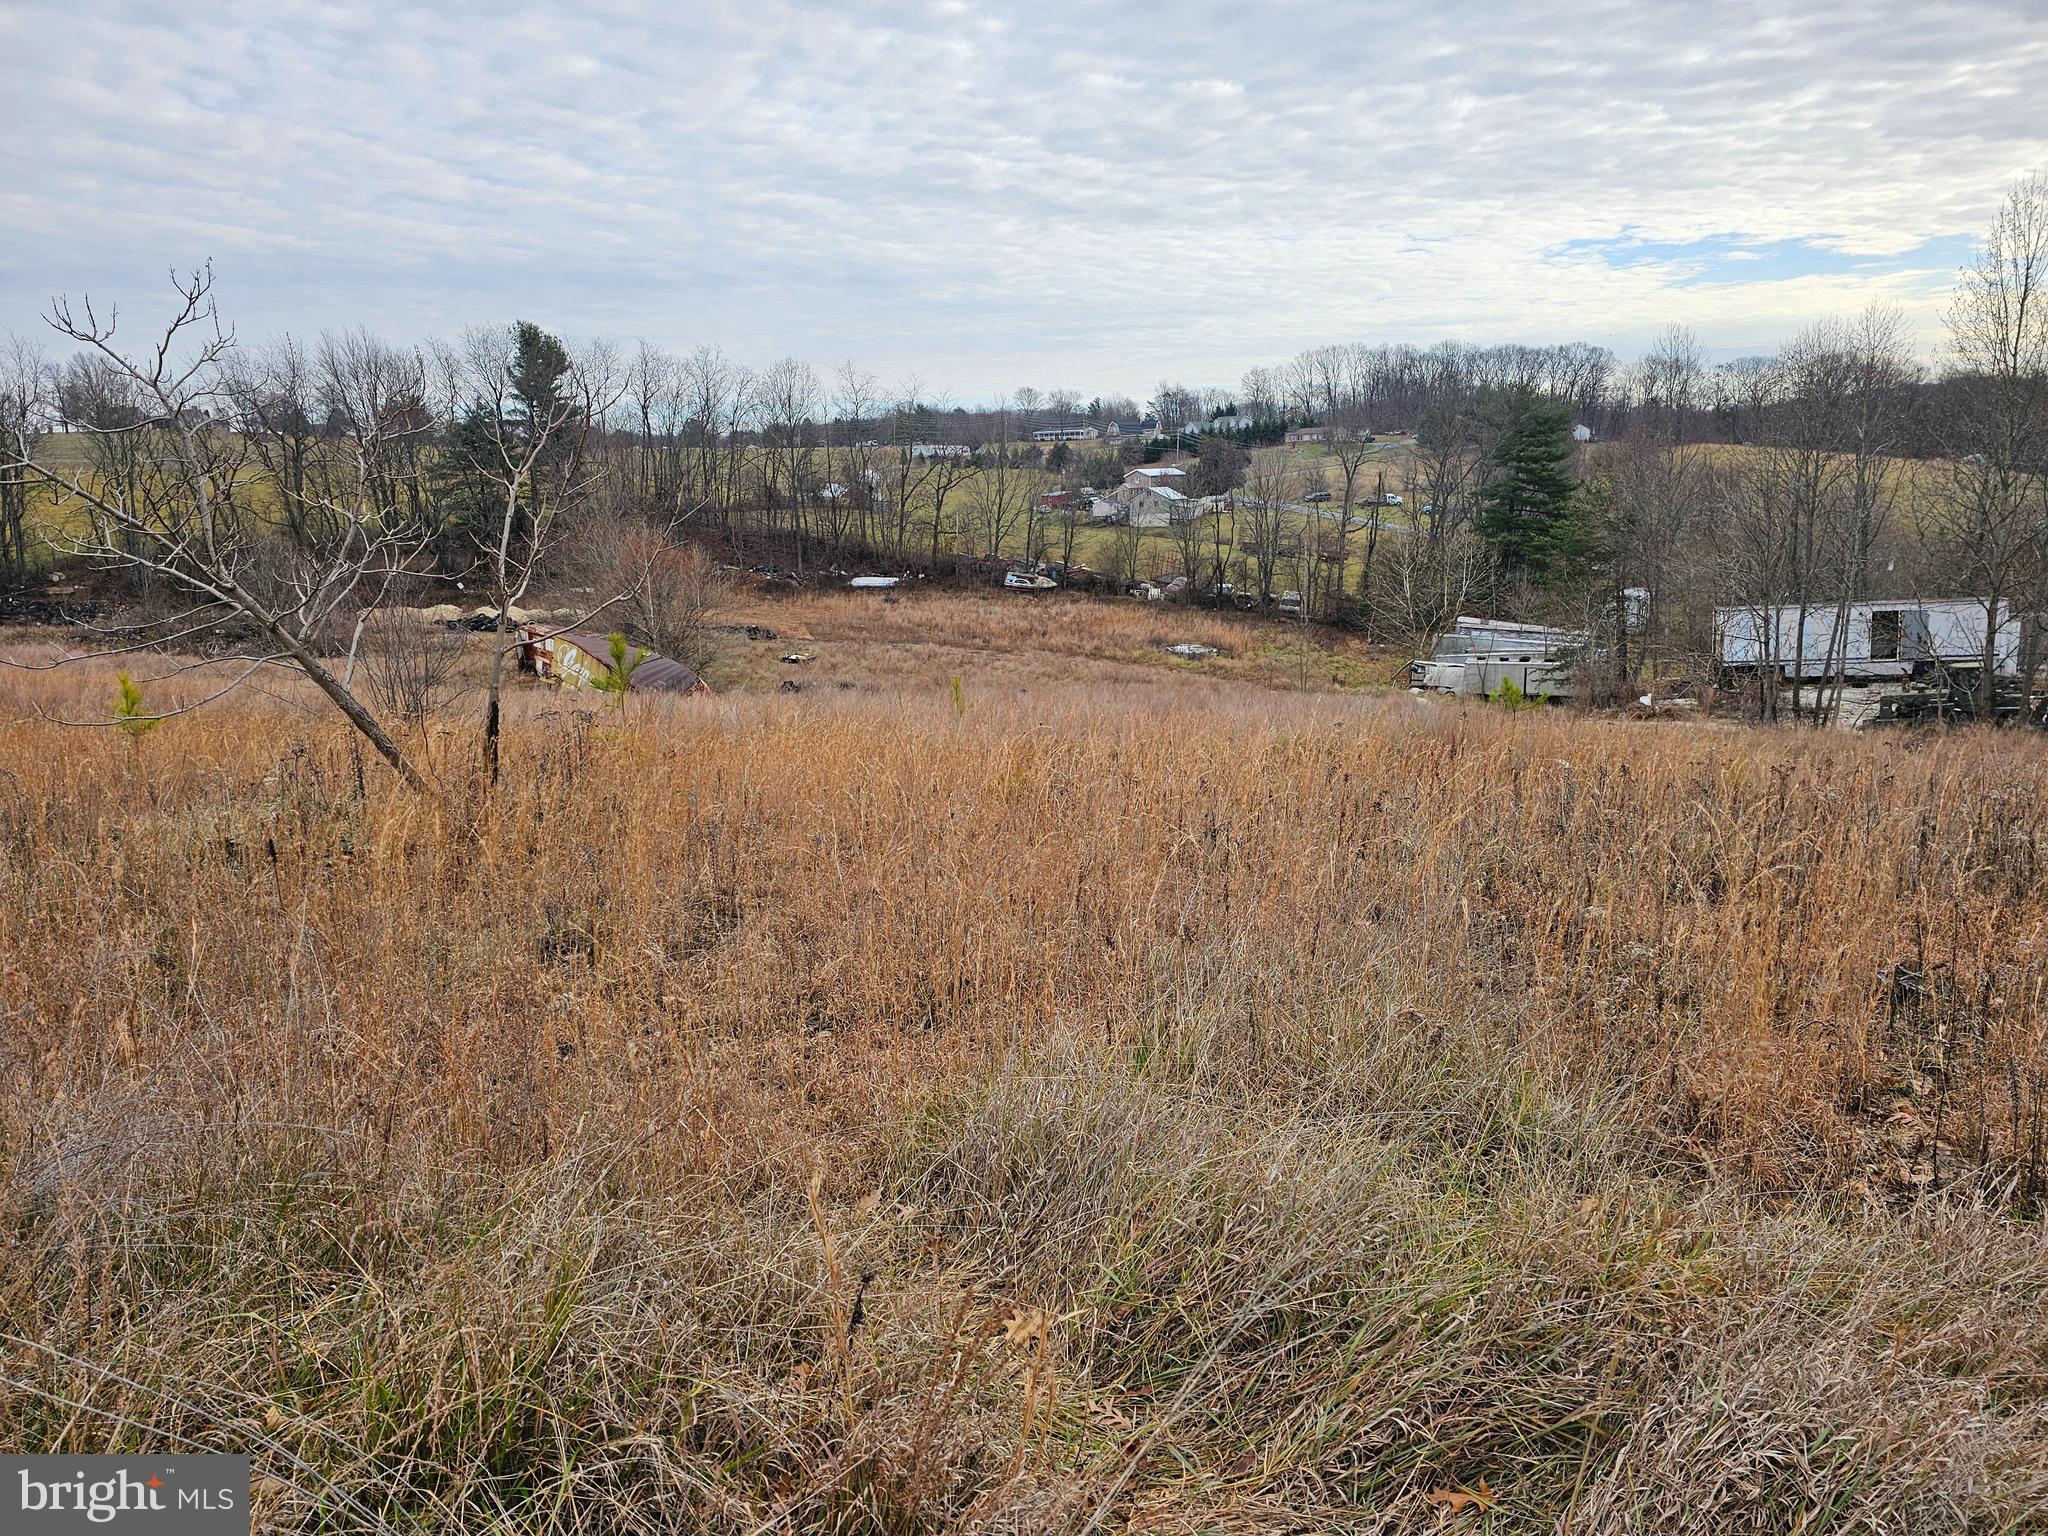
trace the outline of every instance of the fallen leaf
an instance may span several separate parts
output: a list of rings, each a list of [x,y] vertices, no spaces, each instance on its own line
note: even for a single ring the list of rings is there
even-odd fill
[[[1497,1501],[1496,1496],[1482,1478],[1474,1488],[1456,1487],[1426,1491],[1423,1498],[1431,1505],[1457,1513],[1472,1509],[1483,1512],[1492,1508]]]

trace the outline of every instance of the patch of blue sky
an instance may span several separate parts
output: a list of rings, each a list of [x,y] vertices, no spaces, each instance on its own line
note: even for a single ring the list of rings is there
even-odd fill
[[[1667,273],[1672,287],[1685,287],[1712,284],[1777,282],[1815,275],[1887,276],[1915,272],[1939,274],[1945,282],[1971,256],[1972,238],[1959,235],[1930,238],[1902,251],[1880,255],[1844,251],[1833,246],[1828,235],[1764,241],[1745,238],[1735,233],[1717,234],[1686,242],[1656,241],[1626,227],[1617,237],[1575,239],[1553,249],[1553,256],[1595,256],[1611,268],[1655,267]]]

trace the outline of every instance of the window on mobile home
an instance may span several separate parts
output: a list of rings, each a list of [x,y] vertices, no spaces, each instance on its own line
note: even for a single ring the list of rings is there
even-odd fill
[[[1896,659],[1900,656],[1902,629],[1902,612],[1898,610],[1878,610],[1871,613],[1870,630],[1870,657],[1875,660]]]

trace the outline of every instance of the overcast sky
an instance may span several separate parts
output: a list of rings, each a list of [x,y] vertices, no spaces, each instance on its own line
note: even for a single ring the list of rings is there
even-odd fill
[[[717,343],[752,363],[794,353],[827,370],[845,357],[964,401],[1032,385],[1147,394],[1162,377],[1216,385],[1320,342],[1360,340],[1598,341],[1630,354],[1668,321],[1689,322],[1718,356],[1764,349],[1810,319],[1886,296],[1904,305],[1931,349],[1943,293],[2013,177],[2048,160],[2048,2],[1924,5],[1789,0],[1775,4],[1448,3],[1010,4],[439,5],[419,12],[284,0],[171,5],[9,0],[0,5],[0,329],[28,330],[54,291],[118,298],[136,324],[161,310],[166,266],[214,260],[222,309],[248,338],[361,323],[400,339],[520,316],[570,335]]]

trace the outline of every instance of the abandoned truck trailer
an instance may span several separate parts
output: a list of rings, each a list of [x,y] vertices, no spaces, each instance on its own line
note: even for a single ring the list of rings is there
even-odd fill
[[[1753,675],[1775,665],[1785,680],[1817,679],[1840,674],[1852,683],[1893,680],[1922,674],[1935,667],[1982,666],[1992,607],[1971,598],[1904,598],[1836,605],[1773,605],[1716,608],[1715,622],[1722,672],[1729,676]],[[1997,602],[1993,671],[2009,677],[2017,672],[2021,628],[2004,601]]]
[[[1528,698],[1565,699],[1573,694],[1568,659],[1587,643],[1583,632],[1522,623],[1462,616],[1434,642],[1430,656],[1410,662],[1410,688],[1477,697],[1491,696],[1510,680]]]

